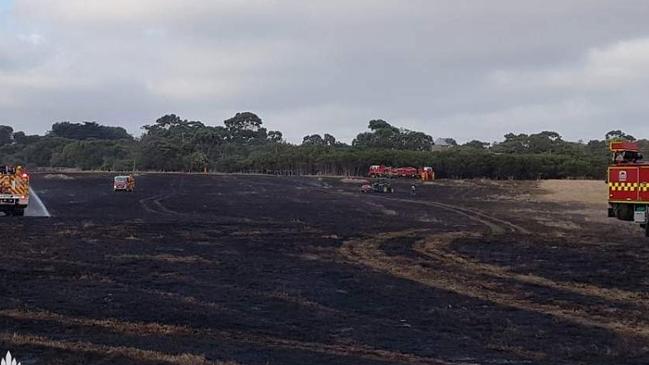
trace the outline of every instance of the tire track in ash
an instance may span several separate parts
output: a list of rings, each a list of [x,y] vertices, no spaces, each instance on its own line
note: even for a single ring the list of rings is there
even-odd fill
[[[427,235],[425,230],[408,230],[381,234],[369,238],[346,241],[341,247],[338,252],[349,261],[430,287],[449,291],[469,297],[494,303],[500,305],[550,316],[581,325],[605,329],[621,335],[634,336],[649,340],[649,321],[643,319],[623,317],[623,309],[604,315],[590,312],[584,306],[574,302],[560,303],[538,303],[515,291],[505,281],[510,280],[529,286],[539,286],[558,291],[566,291],[585,296],[595,297],[618,303],[637,305],[648,300],[644,295],[623,290],[602,288],[597,286],[577,283],[554,281],[540,276],[515,273],[505,268],[468,259],[451,251],[449,247],[455,240],[466,239],[478,239],[484,236],[474,232],[455,232],[431,235],[421,240],[422,235]],[[509,233],[532,235],[530,231],[516,224],[477,210],[443,203],[374,196],[373,198],[429,206],[449,211],[485,225],[492,235],[503,235]],[[398,238],[412,238],[412,250],[426,257],[442,264],[431,270],[428,260],[406,256],[387,255],[381,247],[390,240]]]
[[[414,245],[414,250],[422,254],[439,260],[450,261],[459,266],[499,278],[513,279],[522,283],[542,286],[552,289],[563,290],[586,296],[592,296],[611,301],[649,306],[649,297],[640,293],[618,289],[611,289],[583,283],[575,283],[556,281],[535,275],[516,273],[496,265],[485,264],[475,260],[471,260],[461,255],[451,252],[450,243],[460,239],[472,239],[481,238],[478,234],[463,232],[457,232],[444,235],[436,235]],[[449,210],[482,223],[489,227],[492,234],[503,234],[505,230],[500,224],[505,225],[510,231],[527,235],[532,235],[533,233],[522,227],[505,220],[491,216],[475,209],[466,208],[437,202],[429,202],[406,199],[397,199],[402,202],[409,202],[438,207]]]
[[[166,214],[173,215],[181,215],[182,213],[176,211],[168,208],[164,205],[163,205],[162,201],[170,198],[180,193],[184,185],[185,178],[181,175],[178,179],[173,179],[171,184],[172,192],[164,196],[154,200],[154,204],[158,207],[159,210]]]
[[[149,213],[157,215],[172,215],[174,216],[181,215],[181,213],[174,210],[168,208],[162,204],[162,201],[171,198],[179,192],[177,185],[177,177],[173,176],[174,177],[170,177],[170,181],[169,187],[171,190],[171,192],[165,192],[153,195],[139,200],[139,204]],[[184,179],[181,178],[181,189],[184,184]]]
[[[437,234],[417,242],[413,246],[414,251],[438,261],[449,263],[473,272],[491,276],[500,279],[512,279],[521,283],[535,285],[557,290],[562,290],[585,296],[591,296],[614,302],[632,304],[649,307],[649,295],[620,289],[604,288],[589,284],[551,280],[538,275],[517,273],[497,265],[484,263],[455,253],[449,246],[455,241],[463,239],[479,239],[480,235],[464,232],[453,232],[445,234]]]
[[[439,254],[440,264],[430,269],[431,261],[402,256],[387,255],[382,249],[382,245],[393,239],[412,238],[414,244],[420,238],[423,232],[419,230],[409,230],[378,235],[368,239],[352,240],[345,242],[338,251],[347,260],[396,277],[409,280],[433,288],[445,290],[476,299],[491,302],[495,304],[550,316],[577,324],[605,329],[621,335],[634,336],[649,340],[649,322],[643,319],[622,317],[616,312],[603,315],[592,313],[576,306],[574,302],[552,304],[538,303],[527,298],[524,294],[512,290],[511,285],[497,279],[518,279],[514,275],[499,267],[495,270],[498,276],[488,270],[475,270],[475,265],[462,265],[452,252],[449,257]],[[582,291],[586,295],[592,295],[589,290],[601,291],[601,295],[608,296],[601,288],[592,287]],[[559,283],[554,288],[546,281],[539,280],[538,284],[552,289],[563,289]],[[451,241],[467,233],[455,233],[455,236],[447,236]],[[631,292],[627,299],[634,299]]]
[[[416,200],[411,199],[395,198],[368,195],[368,198],[371,198],[379,200],[394,201],[404,203],[424,205],[449,211],[467,218],[473,221],[484,225],[488,227],[491,233],[497,235],[509,232],[524,234],[532,234],[530,231],[521,226],[475,209],[467,208],[454,205],[436,202]],[[348,192],[342,192],[341,194],[352,196],[357,196],[356,194]]]
[[[409,199],[382,197],[376,197],[382,199],[414,204],[423,205],[444,209],[466,217],[476,222],[486,225],[490,230],[492,234],[502,234],[508,231],[511,232],[523,234],[531,234],[533,233],[521,226],[508,221],[483,212],[477,209],[467,208],[449,204],[429,201],[424,201]]]

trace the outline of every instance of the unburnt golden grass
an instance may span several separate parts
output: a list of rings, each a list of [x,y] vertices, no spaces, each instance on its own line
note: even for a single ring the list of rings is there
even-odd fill
[[[596,180],[544,180],[539,182],[539,187],[542,191],[542,194],[538,196],[541,200],[555,202],[574,202],[591,205],[606,206],[607,202],[607,185],[604,181]]]

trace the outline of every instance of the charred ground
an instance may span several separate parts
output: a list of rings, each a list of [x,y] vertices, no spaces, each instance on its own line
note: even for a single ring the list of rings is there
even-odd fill
[[[32,182],[54,218],[0,218],[1,241],[0,274],[0,349],[11,350],[23,364],[467,364],[649,363],[649,267],[649,243],[638,229],[604,218],[606,212],[582,204],[542,202],[537,183],[476,181],[440,182],[419,187],[415,197],[409,195],[409,182],[397,182],[394,195],[360,194],[357,184],[344,184],[340,179],[255,176],[146,175],[138,177],[136,193],[112,193],[110,175],[36,175]]]

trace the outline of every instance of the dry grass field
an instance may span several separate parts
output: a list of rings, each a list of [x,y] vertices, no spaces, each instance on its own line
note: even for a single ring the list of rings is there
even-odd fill
[[[539,196],[544,200],[551,202],[573,202],[591,206],[599,209],[606,208],[607,204],[608,185],[604,181],[582,180],[545,180],[539,182],[539,188],[546,193]]]

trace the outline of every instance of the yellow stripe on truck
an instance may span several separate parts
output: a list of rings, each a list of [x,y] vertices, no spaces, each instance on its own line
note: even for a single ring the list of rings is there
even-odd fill
[[[614,182],[610,182],[609,185],[609,189],[612,191],[634,191],[638,190],[647,191],[649,190],[649,185],[645,184],[646,183],[641,184],[637,183],[626,183]]]
[[[6,191],[12,195],[23,197],[23,196],[27,197],[29,193],[29,183],[21,178],[12,175],[6,176],[0,176],[0,191]]]

